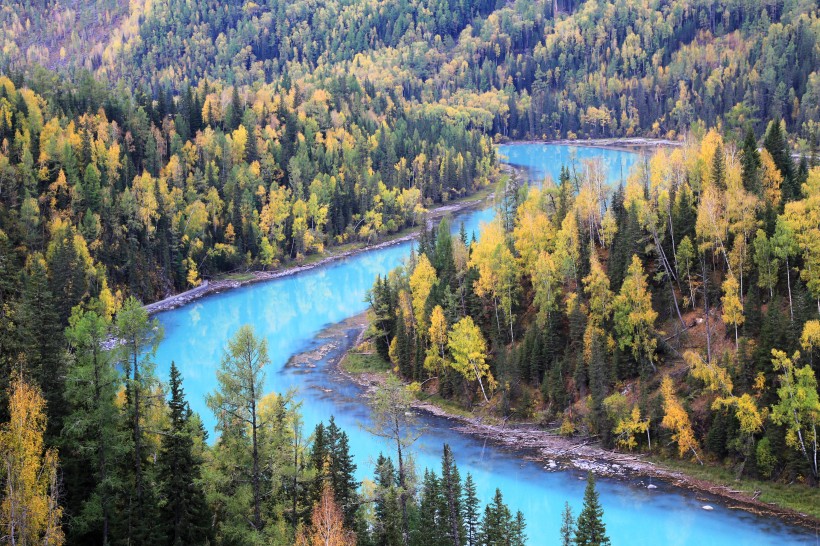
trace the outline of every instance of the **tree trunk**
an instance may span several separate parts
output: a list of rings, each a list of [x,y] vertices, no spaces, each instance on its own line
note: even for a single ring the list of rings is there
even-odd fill
[[[793,323],[794,318],[793,313],[793,309],[792,294],[790,282],[790,269],[788,256],[786,256],[785,263],[786,261],[787,282],[788,294],[790,310],[790,319]]]
[[[485,402],[489,402],[489,400],[487,396],[478,370],[476,364],[472,363],[478,381],[484,398]]]
[[[397,446],[397,454],[399,466],[399,479],[401,490],[399,497],[402,511],[402,539],[404,546],[409,546],[409,523],[407,509],[406,475],[405,471],[400,437],[397,432],[396,438]]]
[[[260,486],[259,481],[259,463],[257,429],[257,417],[255,395],[254,388],[252,385],[251,393],[252,447],[253,469],[252,483],[253,491],[254,513],[254,526],[256,530],[261,530]]]
[[[106,459],[105,455],[106,443],[106,435],[103,433],[101,424],[98,421],[97,426],[99,438],[98,454],[99,476],[99,482],[103,487],[101,500],[103,516],[103,546],[109,545],[108,535],[109,531],[109,506],[106,482],[107,475],[106,470]],[[94,388],[95,392],[95,409],[99,408],[101,397],[101,393],[99,373],[98,354],[96,343],[93,352],[95,384]]]
[[[701,260],[703,281],[704,306],[706,335],[707,343],[707,362],[711,363],[711,338],[709,318],[708,291],[708,284],[705,263],[705,256],[702,256]]]

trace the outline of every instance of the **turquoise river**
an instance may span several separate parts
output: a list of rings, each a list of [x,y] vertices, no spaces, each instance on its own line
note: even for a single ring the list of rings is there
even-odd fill
[[[214,418],[203,399],[216,386],[215,371],[227,341],[242,324],[250,324],[268,341],[272,364],[267,370],[266,389],[279,392],[298,388],[306,432],[332,415],[349,436],[360,479],[372,477],[374,461],[380,451],[390,453],[389,447],[363,430],[371,418],[360,388],[343,378],[329,363],[347,347],[339,344],[312,368],[286,366],[291,357],[322,344],[322,331],[366,310],[365,294],[378,275],[385,275],[408,257],[412,244],[408,242],[355,255],[312,270],[206,297],[177,309],[157,314],[166,334],[156,357],[158,375],[166,381],[171,360],[180,368],[191,408],[201,415],[213,438]],[[817,534],[773,520],[726,508],[718,499],[708,499],[714,511],[702,510],[705,501],[691,493],[656,480],[657,489],[647,489],[644,478],[627,480],[601,479],[598,484],[604,509],[607,529],[614,545],[756,545],[819,544]],[[447,441],[455,453],[462,477],[471,472],[485,503],[499,487],[513,510],[521,510],[526,517],[529,545],[557,544],[563,503],[569,501],[577,515],[585,486],[579,471],[549,471],[541,464],[525,460],[521,453],[504,450],[480,439],[456,433],[448,420],[422,415],[418,417],[426,431],[414,447],[416,469],[421,472],[426,467],[438,469],[442,444]],[[562,164],[582,166],[585,159],[599,159],[605,164],[611,185],[617,183],[641,157],[630,152],[599,148],[536,144],[503,145],[498,150],[509,164],[527,168],[533,181],[549,176],[556,180]],[[492,207],[462,214],[451,222],[455,231],[463,221],[468,231],[478,234],[480,224],[494,218]]]

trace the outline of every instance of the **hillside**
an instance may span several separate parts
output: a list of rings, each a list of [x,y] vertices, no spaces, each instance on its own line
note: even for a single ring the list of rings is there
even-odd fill
[[[295,403],[287,396],[265,404],[289,435],[262,439],[272,465],[260,476],[257,438],[212,399],[232,440],[209,448],[197,417],[188,411],[180,385],[169,390],[155,375],[152,355],[162,336],[141,307],[215,279],[228,283],[367,246],[428,225],[428,212],[496,186],[503,223],[490,225],[478,243],[423,229],[419,252],[405,268],[378,283],[372,292],[380,353],[402,376],[452,404],[507,418],[524,417],[598,437],[605,446],[723,464],[740,476],[817,485],[817,389],[820,282],[817,149],[820,142],[820,9],[814,0],[228,0],[60,0],[10,0],[0,5],[0,420],[17,464],[0,486],[40,465],[38,512],[54,532],[64,523],[72,545],[111,535],[116,543],[157,543],[148,530],[181,487],[200,516],[182,543],[214,538],[227,543],[293,542],[323,492],[325,456],[351,473],[348,448],[316,446],[315,460],[290,467],[281,454],[291,449],[308,457]],[[681,147],[658,153],[618,188],[604,184],[594,163],[530,191],[501,170],[495,144],[509,140],[618,137],[667,138]],[[406,473],[383,466],[378,480],[404,509],[399,534],[408,546]],[[190,469],[180,486],[167,459]],[[358,496],[358,484],[346,483],[335,494]],[[344,514],[346,532],[353,528],[352,503]],[[109,336],[131,341],[112,348]]]

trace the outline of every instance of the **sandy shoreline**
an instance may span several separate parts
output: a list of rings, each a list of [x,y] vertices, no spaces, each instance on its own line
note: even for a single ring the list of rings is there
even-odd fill
[[[807,514],[761,501],[753,495],[722,485],[693,477],[681,472],[668,469],[647,459],[645,455],[619,452],[606,449],[600,446],[594,438],[582,437],[564,437],[539,428],[533,424],[517,424],[501,426],[485,423],[479,417],[467,417],[451,414],[440,407],[423,401],[418,401],[413,405],[417,410],[449,421],[454,432],[473,436],[509,450],[520,453],[523,458],[534,461],[550,471],[577,470],[619,479],[649,478],[658,479],[676,487],[717,498],[729,508],[742,510],[758,515],[768,516],[815,531],[820,530],[820,520]],[[333,363],[338,373],[364,388],[369,396],[384,379],[384,375],[377,373],[349,373],[341,366],[343,355]],[[367,324],[366,313],[345,321],[347,328],[358,326],[357,340],[350,346],[354,347],[360,343]],[[699,499],[707,506],[710,499]],[[338,329],[339,335],[343,335],[346,329]]]

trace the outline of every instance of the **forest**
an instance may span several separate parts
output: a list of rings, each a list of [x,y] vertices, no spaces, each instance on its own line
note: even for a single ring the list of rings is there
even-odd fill
[[[561,433],[595,435],[606,446],[728,465],[740,476],[817,485],[818,358],[820,349],[820,170],[820,11],[813,0],[424,0],[94,1],[10,0],[0,5],[0,424],[3,499],[0,515],[6,534],[23,544],[312,543],[323,513],[341,543],[384,544],[507,544],[525,540],[525,523],[498,497],[482,512],[444,447],[441,470],[410,472],[394,454],[385,454],[370,485],[357,483],[342,431],[332,422],[309,433],[300,428],[298,401],[289,393],[257,393],[265,342],[249,330],[231,342],[209,407],[219,419],[218,441],[208,437],[199,417],[188,409],[182,376],[156,377],[152,354],[162,335],[141,306],[214,280],[304,264],[323,256],[421,229],[417,250],[406,266],[377,282],[370,294],[377,349],[415,393],[432,393],[476,412],[559,425]],[[610,187],[594,162],[529,187],[502,169],[495,145],[509,140],[654,136],[677,144],[657,151],[620,187]],[[494,189],[500,217],[476,239],[427,225],[430,210]],[[258,360],[242,364],[240,343],[258,347]],[[599,513],[591,490],[589,515]]]
[[[716,130],[692,136],[683,146],[656,151],[616,188],[606,185],[601,164],[590,161],[577,170],[563,169],[560,181],[545,180],[541,186],[520,185],[514,177],[498,184],[496,219],[469,241],[466,231],[452,237],[447,223],[423,233],[407,265],[376,281],[370,295],[375,347],[414,388],[509,418],[558,423],[560,434],[582,433],[625,451],[668,451],[673,456],[730,463],[740,476],[818,484],[818,420],[820,416],[817,381],[820,341],[820,171],[812,156],[795,165],[787,147],[782,122],[772,121],[763,137],[761,152],[751,129],[741,142],[726,141]]]

